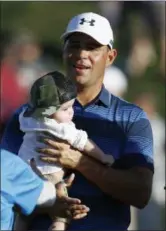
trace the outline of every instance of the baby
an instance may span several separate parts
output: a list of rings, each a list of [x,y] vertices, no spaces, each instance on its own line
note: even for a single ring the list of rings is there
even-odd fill
[[[19,115],[20,128],[25,134],[18,155],[25,161],[29,163],[32,158],[34,158],[38,169],[39,169],[46,179],[49,180],[55,184],[63,179],[64,175],[64,169],[60,166],[55,166],[55,164],[48,164],[43,162],[39,160],[38,154],[34,149],[42,144],[38,142],[38,137],[42,132],[46,132],[54,137],[62,139],[68,142],[72,146],[77,149],[83,152],[84,154],[96,159],[96,160],[108,165],[112,165],[114,161],[113,156],[104,154],[102,150],[94,143],[88,139],[88,135],[85,131],[76,129],[75,125],[72,121],[74,112],[73,111],[73,104],[76,97],[76,88],[72,81],[63,76],[60,72],[55,71],[47,74],[38,79],[33,85],[31,89],[30,96],[30,102],[28,107]],[[65,230],[68,222],[60,218],[54,217],[50,214],[53,221],[52,228],[54,230]],[[21,229],[26,231],[26,225]],[[24,222],[20,222],[21,225]]]

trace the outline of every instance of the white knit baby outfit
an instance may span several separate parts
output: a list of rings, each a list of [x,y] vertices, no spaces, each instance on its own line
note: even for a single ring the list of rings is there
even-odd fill
[[[42,120],[37,120],[31,117],[25,117],[23,116],[24,112],[24,110],[19,116],[20,130],[24,132],[25,134],[23,138],[23,141],[18,153],[19,157],[23,159],[25,162],[29,163],[32,158],[34,158],[35,159],[37,168],[43,173],[41,174],[49,174],[60,171],[62,169],[61,166],[55,166],[55,164],[51,164],[47,163],[44,162],[39,159],[39,154],[34,150],[38,147],[42,148],[46,146],[46,145],[41,143],[37,140],[39,136],[43,132],[47,132],[52,135],[61,139],[65,140],[75,148],[81,151],[83,150],[86,143],[87,143],[88,137],[86,132],[82,130],[77,130],[74,123],[73,122],[67,123],[58,123],[54,120],[56,119],[51,119],[46,117],[41,121]]]

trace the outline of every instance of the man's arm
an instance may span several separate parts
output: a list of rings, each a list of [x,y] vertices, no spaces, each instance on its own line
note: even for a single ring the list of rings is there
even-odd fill
[[[94,182],[106,193],[110,195],[116,199],[118,199],[125,203],[130,204],[139,208],[143,208],[148,202],[151,194],[153,174],[153,143],[152,130],[148,119],[145,113],[142,110],[137,117],[132,123],[130,122],[126,136],[126,142],[124,150],[119,159],[115,163],[114,168],[106,168],[102,166],[97,166],[95,162],[84,158],[84,164],[83,162],[77,167],[80,172],[88,179]]]
[[[41,160],[51,163],[59,163],[63,166],[67,168],[74,169],[78,171],[83,175],[90,181],[98,186],[101,190],[114,198],[119,200],[127,204],[129,204],[139,208],[143,208],[147,203],[150,197],[153,172],[147,168],[143,167],[134,167],[130,169],[126,170],[113,169],[112,167],[107,167],[96,161],[96,160],[84,155],[76,150],[70,149],[64,143],[60,143],[50,140],[45,140],[45,143],[50,145],[57,150],[50,148],[45,149],[41,149],[38,151],[43,153],[41,154],[45,154],[48,156],[40,156]]]
[[[135,167],[128,170],[124,170],[114,169],[111,167],[106,167],[95,161],[85,156],[82,156],[82,160],[76,169],[89,180],[97,185],[102,191],[111,196],[115,199],[117,199],[125,203],[125,204],[129,204],[134,206],[138,208],[143,208],[148,202],[150,197],[151,191],[153,172],[148,169],[141,167]]]
[[[106,167],[87,156],[81,154],[79,151],[71,149],[67,145],[50,140],[46,139],[45,143],[50,145],[52,148],[41,149],[38,151],[51,157],[41,157],[42,160],[48,161],[54,163],[59,163],[63,166],[67,168],[71,168],[77,170],[89,180],[95,184],[104,192],[108,194],[114,198],[119,200],[124,203],[132,205],[139,208],[143,208],[147,203],[150,197],[152,184],[153,172],[153,143],[151,127],[144,113],[137,118],[137,122],[133,122],[128,131],[124,152],[120,159],[115,163],[114,168],[110,167]]]

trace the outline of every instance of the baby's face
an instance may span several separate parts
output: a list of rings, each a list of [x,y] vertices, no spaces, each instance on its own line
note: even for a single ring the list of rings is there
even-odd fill
[[[75,99],[74,99],[72,100],[71,100],[61,105],[61,106],[57,111],[57,112],[53,114],[52,118],[56,120],[57,122],[62,123],[67,123],[72,121],[74,112],[73,109],[73,104]]]

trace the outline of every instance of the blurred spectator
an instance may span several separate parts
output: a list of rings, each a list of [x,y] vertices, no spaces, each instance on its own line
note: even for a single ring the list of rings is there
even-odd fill
[[[129,27],[127,27],[131,25],[131,15],[138,15],[140,19],[143,19],[145,25],[146,23],[147,25],[149,30],[154,39],[159,38],[161,38],[164,34],[165,36],[165,2],[159,1],[154,2],[152,1],[120,1],[99,1],[98,4],[99,8],[104,16],[107,17],[111,24],[117,36],[119,32],[121,35],[121,29],[123,29],[127,30],[126,33],[126,37],[130,40],[128,37],[131,36],[131,32]]]
[[[161,41],[161,49],[160,54],[161,52],[160,61],[160,70],[162,74],[163,77],[166,78],[165,67],[165,62],[166,62],[165,58],[166,54],[165,50],[166,36],[163,36],[162,40]]]
[[[164,55],[165,57],[165,49],[163,49],[163,39],[165,42],[165,2],[163,1],[124,1],[101,1],[97,3],[102,14],[108,18],[113,28],[117,43],[118,48],[121,52],[121,58],[123,56],[123,60],[121,60],[119,66],[126,66],[128,73],[131,77],[142,77],[146,70],[156,59],[157,53],[158,55],[157,46],[161,47],[159,51],[161,56],[160,70],[163,74],[164,70],[165,62]],[[129,54],[129,57],[126,64],[126,58]]]
[[[14,41],[18,48],[18,72],[17,76],[19,83],[21,86],[27,88],[29,91],[29,89],[35,80],[41,76],[51,71],[55,71],[55,65],[50,57],[45,57],[43,54],[43,50],[37,40],[31,32],[25,33],[25,32],[15,37]]]
[[[1,28],[0,44],[0,59],[1,61],[4,56],[5,48],[8,43],[9,43],[11,36],[11,32],[9,30],[5,30]]]
[[[27,95],[23,88],[19,86],[19,84],[17,80],[17,69],[18,55],[15,44],[12,43],[7,46],[4,52],[4,56],[1,62],[1,71],[0,75],[1,81],[1,93],[0,97],[1,103],[1,113],[0,117],[1,121],[1,130],[0,132],[2,133],[4,127],[7,120],[16,108],[26,101]]]
[[[128,81],[126,76],[119,67],[114,66],[112,66],[106,69],[104,78],[103,82],[107,90],[113,94],[119,97],[124,97],[124,96],[127,91],[128,85]]]
[[[164,212],[165,202],[165,193],[164,189],[165,181],[165,122],[158,113],[157,105],[157,101],[155,95],[150,92],[146,92],[137,96],[134,103],[135,103],[146,111],[151,123],[154,141],[154,157],[155,171],[153,183],[152,194],[151,199],[148,205],[141,211],[137,210],[137,219],[138,230],[164,230],[165,218]]]
[[[19,106],[27,101],[28,97],[29,90],[34,81],[41,76],[47,73],[56,69],[55,65],[51,59],[42,55],[42,48],[32,34],[28,32],[29,33],[24,33],[11,39],[11,41],[6,47],[1,63],[1,94],[0,98],[1,100],[1,129],[0,133],[2,133],[7,120],[8,120],[11,115]]]
[[[139,77],[143,76],[147,68],[151,65],[155,63],[156,59],[156,53],[152,42],[150,38],[146,37],[142,37],[136,36],[138,37],[134,39],[133,44],[131,44],[131,50],[129,54],[129,56],[126,63],[126,70],[130,76]]]

